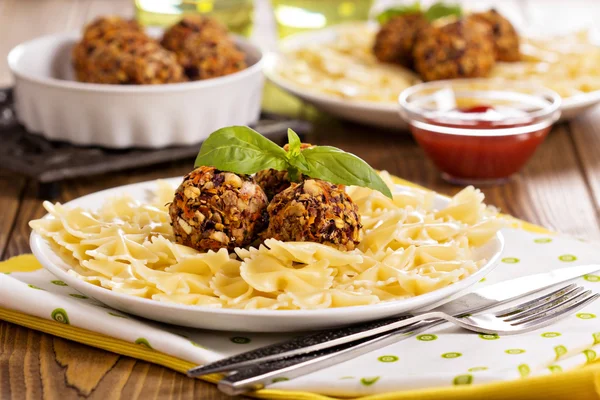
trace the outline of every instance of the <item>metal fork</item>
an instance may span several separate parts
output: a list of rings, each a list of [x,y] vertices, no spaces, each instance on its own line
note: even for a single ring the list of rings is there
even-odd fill
[[[464,328],[481,333],[507,335],[527,332],[547,326],[595,301],[600,295],[573,284],[565,287],[560,290],[500,311],[480,314],[475,316],[470,315],[457,318],[438,312],[427,313],[405,320],[410,325],[356,341],[306,354],[276,359],[264,362],[256,361],[250,365],[236,369],[218,383],[219,389],[228,395],[236,395],[262,388],[281,379],[292,379],[348,360],[386,346],[447,321],[454,323]]]
[[[251,365],[268,361],[306,354],[357,341],[363,339],[375,337],[415,323],[420,320],[434,321],[438,323],[445,322],[447,314],[437,313],[438,318],[441,314],[442,318],[432,319],[433,312],[406,316],[399,316],[392,318],[370,322],[329,331],[319,332],[243,353],[206,365],[193,368],[187,372],[190,377],[235,370]],[[533,307],[554,302],[566,295],[578,294],[582,291],[575,284],[571,284],[526,303],[504,310],[504,312],[515,311],[521,307],[532,307],[528,310],[533,311]],[[477,320],[487,317],[476,315]],[[466,316],[466,314],[453,315],[457,317]],[[501,326],[506,330],[506,324]]]
[[[524,333],[547,326],[596,300],[600,295],[594,293],[590,290],[584,291],[583,286],[571,285],[563,288],[564,294],[554,298],[548,295],[496,312],[456,317],[440,312],[430,312],[405,320],[405,322],[418,322],[426,319],[437,318],[445,320],[468,330],[486,334],[511,335]]]

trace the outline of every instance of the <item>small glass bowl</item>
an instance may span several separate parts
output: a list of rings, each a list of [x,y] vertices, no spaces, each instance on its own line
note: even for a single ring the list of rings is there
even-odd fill
[[[455,184],[494,184],[504,182],[523,167],[546,137],[553,124],[560,116],[561,98],[555,91],[534,85],[486,79],[463,79],[421,83],[405,90],[399,95],[400,114],[409,124],[413,136],[428,156],[441,171],[444,179]]]

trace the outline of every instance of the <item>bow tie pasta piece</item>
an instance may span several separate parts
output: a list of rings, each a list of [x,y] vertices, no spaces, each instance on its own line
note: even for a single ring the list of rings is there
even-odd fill
[[[157,207],[168,213],[168,206],[172,201],[174,197],[175,192],[175,188],[165,180],[160,179],[156,181],[157,187],[153,194],[152,204]]]
[[[259,253],[263,253],[268,252],[269,249],[267,248],[262,244],[260,244],[258,248],[252,247],[247,248],[242,248],[238,247],[234,249],[234,251],[240,259],[245,260],[243,259],[249,258]]]
[[[97,260],[91,259],[93,260],[84,261],[81,263],[83,267],[90,271],[94,272],[98,275],[104,277],[108,279],[115,277],[124,279],[133,277],[130,270],[130,264],[125,262],[116,261],[112,261],[105,259]]]
[[[204,306],[214,308],[223,308],[223,302],[219,298],[212,296],[200,294],[170,294],[160,293],[152,295],[152,299],[157,301],[169,303],[190,305],[199,306]]]
[[[362,216],[361,221],[364,220],[363,224],[363,228],[365,232],[369,233],[373,230],[377,229],[381,229],[392,226],[398,226],[399,224],[423,222],[423,218],[421,214],[414,213],[412,209],[394,209],[392,210],[383,210],[380,212],[376,212],[368,214]]]
[[[108,287],[106,281],[110,281],[110,279],[100,274],[96,271],[89,269],[86,266],[78,265],[73,268],[67,271],[68,274],[76,277],[85,281],[93,284],[97,286]]]
[[[95,249],[86,251],[86,254],[97,259],[105,259],[113,261],[127,261],[134,262],[138,260],[144,260],[147,262],[157,262],[160,258],[142,244],[146,240],[147,235],[142,233],[134,234],[128,234],[118,226],[113,226],[103,230],[93,238],[82,240],[80,244],[85,245],[97,246]]]
[[[462,228],[460,224],[452,222],[440,223],[432,222],[428,223],[408,224],[401,227],[395,232],[394,239],[398,246],[404,247],[412,245],[428,245],[446,242],[454,238],[461,232]]]
[[[362,287],[381,286],[396,282],[405,275],[405,271],[382,263],[378,263],[357,276],[352,282],[352,284]]]
[[[144,204],[128,196],[112,197],[101,207],[98,214],[103,221],[119,224],[127,224],[139,227],[144,227],[152,234],[159,234],[171,237],[173,236],[173,231],[169,221],[169,217],[168,213],[165,209],[149,204]]]
[[[429,245],[449,241],[460,233],[463,227],[460,224],[451,222],[441,223],[424,222],[408,223],[399,222],[394,225],[383,224],[367,233],[358,247],[363,252],[369,250],[374,251],[389,248],[393,249],[404,248],[414,245]]]
[[[459,280],[470,275],[478,269],[477,263],[468,260],[466,261],[437,261],[419,265],[412,269],[412,271],[424,276],[437,279],[440,278],[449,278],[455,277]]]
[[[367,269],[364,265],[372,266],[379,262],[400,269],[408,269],[415,263],[416,250],[416,246],[410,246],[406,248],[400,248],[395,250],[388,248],[384,251],[371,252],[370,250],[365,253],[365,260],[362,264],[356,267],[362,267],[361,272]]]
[[[390,280],[388,284],[384,285],[367,285],[363,284],[364,287],[368,288],[383,301],[405,297],[412,297],[427,293],[446,286],[459,280],[460,272],[449,273],[445,275],[437,277],[432,277],[414,272],[399,271],[396,279]]]
[[[443,244],[425,245],[416,247],[415,256],[415,265],[419,265],[432,262],[443,261],[466,260],[471,259],[471,252],[468,244],[468,240],[466,237],[462,237],[452,242]]]
[[[283,299],[267,297],[261,295],[257,295],[240,301],[229,304],[232,308],[241,309],[269,309],[273,310],[280,309],[296,309],[297,307],[292,306],[289,299]]]
[[[255,289],[248,284],[239,274],[236,276],[229,276],[220,272],[215,275],[210,284],[211,287],[215,295],[230,305],[234,305],[243,303],[245,304],[247,300],[255,295]]]
[[[240,268],[240,273],[243,279],[256,290],[267,293],[288,291],[297,293],[310,292],[320,289],[326,289],[330,288],[333,282],[334,269],[328,268],[329,262],[325,259],[312,264],[295,267],[292,261],[284,262],[273,256],[260,253],[252,257],[244,260]]]
[[[149,264],[150,268],[159,269],[164,268],[180,262],[188,258],[188,257],[198,255],[198,251],[189,247],[180,245],[162,236],[153,236],[143,244],[144,246],[158,257],[158,261]]]
[[[102,227],[106,226],[106,224],[99,220],[97,216],[90,212],[78,207],[74,208],[66,208],[59,203],[53,204],[47,201],[44,201],[43,205],[50,215],[59,220],[65,230],[75,237],[87,238],[99,233]]]
[[[47,237],[54,238],[55,235],[64,231],[64,227],[62,221],[58,217],[46,218],[29,221],[30,228],[42,236]],[[45,206],[46,201],[43,205]]]
[[[210,287],[211,275],[204,276],[200,275],[180,272],[176,273],[154,270],[145,266],[144,264],[139,262],[131,264],[132,275],[139,280],[146,281],[148,285],[156,288],[162,292],[167,294],[184,293],[197,293],[201,294],[212,295],[213,291]]]
[[[231,257],[226,249],[223,248],[216,252],[210,251],[203,253],[196,252],[192,254],[186,255],[177,259],[177,263],[166,268],[165,270],[169,272],[184,272],[194,274],[212,276],[223,269],[227,271],[231,270],[235,271],[239,270],[241,262]]]
[[[111,280],[100,275],[96,271],[90,270],[85,267],[77,267],[68,271],[69,274],[90,283],[116,292],[144,298],[151,298],[152,295],[159,293],[159,290],[148,285],[145,281],[141,281],[132,279],[126,280],[113,277]]]
[[[279,300],[289,299],[293,305],[300,309],[317,309],[367,305],[374,304],[380,302],[379,298],[368,291],[358,290],[353,291],[349,290],[329,289],[326,290],[303,294],[303,293],[288,292],[279,296]]]
[[[366,234],[364,236],[362,240],[358,246],[358,249],[363,252],[370,251],[368,250],[375,252],[379,250],[388,248],[393,241],[397,230],[399,225],[393,224],[388,226],[381,226],[372,230]]]
[[[283,261],[289,261],[306,264],[312,264],[324,260],[328,261],[330,267],[334,267],[358,263],[362,263],[362,256],[356,252],[352,251],[341,251],[335,248],[323,244],[308,242],[285,242],[274,239],[267,239],[265,242],[269,254]]]
[[[500,218],[490,218],[476,224],[465,228],[465,234],[471,246],[480,246],[486,243],[501,229],[509,226],[508,221]]]
[[[484,218],[486,211],[486,207],[483,202],[484,196],[482,192],[472,186],[468,186],[452,197],[450,204],[445,208],[434,213],[436,219],[441,218],[445,220],[450,220],[461,221],[470,225],[475,224]]]
[[[65,230],[62,224],[58,219],[53,218],[51,219],[43,219],[31,221],[30,225],[32,229],[44,237],[48,238],[55,249],[57,249],[61,255],[70,256],[80,262],[86,260],[93,258],[85,253],[89,250],[93,250],[97,246],[89,245],[82,245],[81,242],[82,238],[74,236]]]

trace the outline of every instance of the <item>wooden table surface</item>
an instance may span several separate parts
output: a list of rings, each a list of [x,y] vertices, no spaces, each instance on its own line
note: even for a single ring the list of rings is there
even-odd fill
[[[138,398],[225,399],[212,385],[189,378],[165,368],[78,344],[0,321],[0,399],[37,399],[114,398],[133,399]],[[571,122],[557,125],[524,170],[508,184],[483,188],[488,202],[517,217],[562,232],[594,240],[600,240],[600,127],[600,108],[595,108]],[[410,137],[322,117],[307,139],[312,143],[339,146],[362,157],[373,166],[443,193],[452,194],[461,189],[441,181],[438,173]],[[132,0],[0,0],[0,86],[9,85],[11,80],[4,59],[10,48],[20,42],[47,33],[79,29],[83,23],[97,15],[111,13],[132,15]],[[29,234],[28,221],[44,214],[41,202],[35,195],[35,185],[26,179],[0,171],[0,259],[6,259],[29,251],[28,240]],[[62,186],[58,201],[64,202],[95,191],[124,184],[187,173],[192,165],[189,160],[134,171],[127,174],[116,174],[69,181]],[[545,7],[539,7],[541,2],[501,1],[500,9],[508,9],[511,17],[540,22],[556,19],[564,12],[557,1],[544,1]],[[579,23],[597,20],[600,15],[600,6],[584,2],[569,3],[571,15],[566,24],[573,23],[573,13],[579,12]],[[264,30],[269,18],[265,0],[257,0],[259,29]]]

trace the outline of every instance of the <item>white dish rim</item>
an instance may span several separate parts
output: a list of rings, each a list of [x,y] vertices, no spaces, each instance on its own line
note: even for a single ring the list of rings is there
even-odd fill
[[[129,301],[167,311],[171,309],[176,309],[184,311],[196,311],[218,315],[225,315],[237,317],[251,316],[260,317],[320,317],[329,316],[343,317],[349,314],[357,314],[371,310],[376,306],[379,311],[398,308],[398,303],[417,303],[420,305],[405,308],[415,310],[434,304],[438,304],[440,300],[454,295],[473,286],[496,267],[505,246],[505,240],[502,232],[497,232],[492,240],[497,241],[498,250],[481,268],[471,275],[455,283],[428,293],[410,298],[384,302],[368,305],[308,310],[286,310],[218,308],[170,303],[153,300],[115,292],[79,279],[67,273],[68,264],[53,252],[46,240],[33,230],[30,236],[31,250],[40,263],[50,272],[59,278],[67,281],[74,280],[86,286],[86,294],[99,291],[103,294],[109,293],[117,300]],[[91,197],[102,196],[107,199],[107,192],[113,192],[117,189],[124,192],[137,186],[144,188],[156,183],[156,179],[107,189],[89,194],[70,201],[63,205],[68,206],[84,202]],[[180,181],[181,177],[164,179],[170,183]],[[62,266],[56,264],[48,258],[48,251],[51,257],[56,258]],[[47,213],[43,218],[50,218]],[[397,185],[408,189],[408,186]]]
[[[257,70],[262,70],[266,54],[258,46],[247,39],[237,35],[233,35],[236,42],[252,48],[259,57],[254,64],[243,70],[224,76],[203,80],[187,82],[171,83],[152,85],[123,85],[90,83],[47,77],[41,77],[37,75],[23,72],[18,67],[18,61],[22,54],[26,51],[28,46],[39,42],[53,39],[58,41],[77,40],[81,37],[80,32],[68,32],[41,36],[19,44],[11,49],[7,56],[7,60],[10,71],[17,77],[24,80],[49,87],[87,92],[105,92],[118,94],[168,93],[202,89],[233,81],[244,79],[247,75],[251,75]]]

